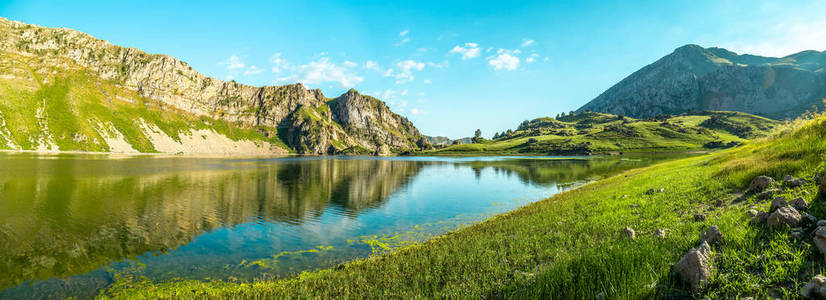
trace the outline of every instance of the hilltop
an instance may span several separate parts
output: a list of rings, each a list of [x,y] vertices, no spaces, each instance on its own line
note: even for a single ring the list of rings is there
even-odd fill
[[[639,119],[603,113],[587,112],[557,118],[545,117],[523,122],[514,130],[509,130],[492,140],[481,139],[478,143],[455,145],[422,152],[423,154],[522,155],[582,155],[615,152],[683,151],[704,150],[733,147],[747,140],[766,136],[782,122],[744,113],[707,111],[691,115],[664,115],[646,119]]]
[[[680,114],[693,111],[712,110],[739,111],[776,119],[795,118],[816,106],[820,107],[826,96],[826,52],[806,51],[779,58],[735,53],[722,48],[705,48],[695,45],[686,45],[675,50],[670,54],[635,72],[610,88],[594,99],[580,108],[577,112],[583,112],[587,110],[643,118],[664,114]]]
[[[340,97],[328,98],[319,90],[306,88],[300,83],[281,86],[256,87],[204,76],[182,61],[166,55],[149,54],[134,48],[124,48],[71,29],[40,27],[0,18],[0,149],[58,151],[281,154],[291,152],[306,154],[352,153],[387,154],[418,149],[430,145],[410,121],[392,112],[384,102],[351,89]]]

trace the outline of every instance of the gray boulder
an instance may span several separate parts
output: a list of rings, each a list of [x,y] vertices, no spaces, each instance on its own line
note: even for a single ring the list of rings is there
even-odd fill
[[[697,248],[693,248],[680,259],[674,267],[673,272],[684,282],[690,286],[691,290],[695,292],[699,290],[706,281],[711,277],[713,266],[713,262],[711,258],[711,249],[709,245],[705,240]]]
[[[715,225],[716,226],[711,226],[703,235],[703,241],[713,245],[718,245],[722,243],[723,241],[723,236],[718,227]]]
[[[802,215],[794,208],[789,206],[785,206],[778,209],[774,212],[770,213],[766,221],[768,226],[772,228],[779,228],[784,226],[793,227],[798,226],[802,219]]]
[[[704,214],[700,213],[695,213],[694,217],[694,221],[699,222],[705,221],[706,217]]]
[[[624,236],[630,239],[635,239],[636,235],[635,230],[629,227],[625,227],[622,232]]]
[[[803,298],[826,298],[826,278],[822,275],[816,275],[801,289],[800,294]]]
[[[782,207],[784,207],[788,205],[788,204],[785,199],[786,198],[780,197],[779,198],[775,198],[772,202],[770,206],[769,213],[773,212]]]
[[[665,230],[663,229],[657,229],[655,232],[655,236],[659,238],[665,238],[666,234]]]
[[[826,226],[818,226],[813,233],[813,242],[818,249],[821,253],[822,254],[826,255]]]
[[[789,202],[789,204],[799,211],[804,211],[808,209],[809,205],[805,199],[801,198],[798,197]]]
[[[774,179],[770,177],[766,176],[759,176],[755,178],[754,178],[750,185],[749,184],[748,192],[754,193],[758,193],[763,191],[769,187],[774,183]]]

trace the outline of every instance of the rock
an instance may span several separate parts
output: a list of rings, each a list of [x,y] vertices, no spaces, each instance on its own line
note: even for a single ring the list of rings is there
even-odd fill
[[[694,221],[697,222],[701,222],[705,220],[706,218],[706,216],[704,214],[700,213],[695,213],[694,217]]]
[[[806,200],[802,198],[798,197],[789,202],[789,204],[799,211],[803,211],[807,210],[809,206]]]
[[[775,198],[772,202],[770,206],[769,213],[773,212],[780,208],[788,205],[788,204],[785,199],[786,198],[778,197],[780,198]]]
[[[821,176],[817,182],[816,180],[816,184],[818,184],[818,190],[820,194],[825,195],[826,195],[826,176]]]
[[[655,236],[659,238],[665,238],[666,233],[664,229],[657,229],[655,232]]]
[[[784,226],[793,227],[798,226],[802,218],[802,217],[798,211],[792,207],[788,206],[780,208],[773,212],[769,214],[766,222],[769,227],[774,228],[779,228]]]
[[[806,184],[806,180],[801,178],[794,178],[790,175],[786,175],[783,182],[786,187],[792,188],[796,188],[802,186]]]
[[[661,188],[657,191],[660,193],[661,193],[665,192],[665,188]]]
[[[759,212],[757,210],[753,209],[749,209],[747,212],[748,215],[752,217],[753,217],[757,216]]]
[[[774,179],[770,177],[766,176],[759,176],[755,178],[754,178],[750,185],[749,184],[748,192],[754,193],[758,193],[763,191],[769,187],[774,183]]]
[[[630,204],[629,207],[632,208],[637,208],[640,206],[637,204]]]
[[[624,199],[628,197],[628,195],[626,194],[625,194],[620,197]]]
[[[765,212],[761,212],[758,212],[756,216],[752,217],[751,222],[751,224],[757,225],[766,223],[768,218],[768,214]]]
[[[716,226],[711,226],[703,235],[703,241],[713,245],[718,245],[722,243],[723,241],[723,236],[718,227],[715,225]]]
[[[801,289],[800,294],[803,298],[822,298],[826,297],[826,278],[822,275],[816,275]]]
[[[817,247],[821,253],[822,254],[826,255],[826,226],[820,226],[815,229],[815,230],[812,235],[813,235],[813,242]]]
[[[656,193],[656,190],[652,188],[653,189],[650,189],[647,191],[646,192],[647,195],[652,195]]]
[[[812,215],[807,213],[803,213],[802,216],[803,216],[802,221],[806,223],[807,224],[816,224],[817,222],[818,221],[816,217]]]
[[[699,290],[702,286],[711,276],[713,267],[713,263],[710,256],[711,254],[711,249],[709,245],[706,241],[702,241],[701,245],[688,251],[677,263],[674,267],[673,272],[684,282],[690,286],[691,290],[695,292]]]
[[[631,240],[635,239],[636,235],[635,231],[631,228],[629,227],[625,227],[622,232],[623,235],[628,238],[633,239]]]
[[[769,189],[767,190],[766,190],[757,194],[756,198],[759,200],[765,200],[772,199],[773,195],[778,191],[774,189]]]
[[[724,205],[724,201],[721,199],[717,199],[715,202],[715,206],[719,207]]]

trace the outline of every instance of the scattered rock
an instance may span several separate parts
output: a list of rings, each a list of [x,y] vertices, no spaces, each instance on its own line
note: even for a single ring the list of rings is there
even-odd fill
[[[656,193],[656,189],[655,191],[652,187],[652,189],[650,189],[647,191],[646,192],[647,195],[652,195]]]
[[[807,224],[816,224],[818,220],[817,219],[816,217],[812,215],[807,213],[803,213],[802,215],[803,217],[802,221],[806,223]]]
[[[818,190],[820,194],[826,194],[826,176],[820,176],[819,180],[815,180],[818,185]]]
[[[826,226],[826,220],[819,220],[818,222],[817,220],[816,226],[820,227],[821,226]]]
[[[628,197],[628,195],[626,194],[622,195],[621,198],[623,198],[623,199]]]
[[[625,227],[623,230],[623,235],[628,238],[633,239],[631,240],[635,239],[636,235],[635,231],[631,228],[629,227]]]
[[[757,194],[756,198],[759,200],[767,200],[772,198],[773,196],[777,191],[776,189],[768,189]]]
[[[794,178],[790,175],[786,175],[784,178],[784,185],[787,187],[792,188],[796,188],[802,186],[806,184],[806,180],[801,178]]]
[[[749,184],[748,192],[754,193],[758,193],[763,191],[774,183],[774,179],[770,177],[766,176],[759,176],[755,178],[754,178],[750,185]]]
[[[768,218],[768,214],[765,212],[759,211],[756,216],[752,217],[751,222],[751,224],[755,224],[756,225],[761,224],[765,224],[766,223]]]
[[[665,192],[665,188],[661,188],[657,191],[661,193]]]
[[[809,206],[806,200],[802,198],[796,198],[789,202],[790,206],[791,205],[796,209],[799,211],[803,211],[807,210]]]
[[[715,202],[715,206],[719,207],[722,206],[723,206],[724,202],[722,199],[717,199]]]
[[[665,238],[666,233],[664,229],[657,229],[655,232],[655,236],[659,238]]]
[[[632,208],[637,208],[640,206],[637,204],[630,204],[629,207]]]
[[[826,226],[818,226],[813,233],[813,242],[822,254],[826,255]]]
[[[769,215],[766,221],[768,226],[772,228],[776,228],[784,226],[794,227],[798,226],[802,218],[802,217],[798,211],[792,207],[788,206],[780,208],[773,212]]]
[[[800,290],[800,295],[805,298],[821,298],[826,297],[826,278],[822,275],[816,275]]]
[[[752,217],[753,217],[757,216],[759,212],[757,210],[753,209],[749,209],[747,212],[748,215]]]
[[[784,207],[788,205],[788,204],[785,199],[786,198],[778,197],[780,198],[775,198],[772,202],[770,206],[769,213],[773,212],[782,207]]]
[[[711,249],[709,245],[705,240],[697,248],[693,248],[678,261],[674,268],[674,271],[679,278],[690,286],[692,291],[697,292],[702,286],[711,276],[713,265],[710,255],[711,255]]]
[[[694,217],[694,221],[697,222],[701,222],[705,220],[706,218],[706,216],[704,214],[700,213],[695,213]]]
[[[716,226],[711,226],[703,235],[703,241],[713,245],[718,245],[722,243],[723,241],[723,236],[718,227],[715,225]]]

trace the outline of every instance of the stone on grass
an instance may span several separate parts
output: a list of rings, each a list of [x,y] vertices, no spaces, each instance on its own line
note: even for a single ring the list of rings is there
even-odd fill
[[[717,199],[715,202],[715,206],[719,207],[724,205],[724,201],[721,199]]]
[[[826,220],[820,220],[816,222],[816,226],[818,227],[822,226],[826,226]]]
[[[666,234],[665,230],[663,229],[657,229],[655,232],[655,236],[659,238],[664,238]]]
[[[801,289],[800,294],[803,298],[822,298],[826,297],[826,278],[822,275],[816,275]]]
[[[661,188],[657,191],[660,193],[661,193],[665,192],[665,188]]]
[[[779,198],[775,198],[772,202],[770,206],[769,213],[773,212],[782,207],[784,207],[788,205],[788,204],[785,199],[786,198],[780,197]]]
[[[821,175],[819,179],[814,183],[818,184],[818,190],[820,194],[826,195],[826,176]]]
[[[784,178],[783,182],[786,187],[792,188],[796,188],[802,186],[806,184],[806,180],[801,178],[795,178],[790,175],[786,175]]]
[[[802,217],[803,217],[801,221],[805,223],[806,224],[816,224],[818,220],[816,217],[810,214],[806,213],[802,213]]]
[[[718,245],[722,243],[723,241],[723,236],[718,227],[718,226],[714,225],[716,226],[711,226],[703,235],[703,241],[713,245]]]
[[[769,190],[765,190],[757,194],[756,197],[759,200],[767,200],[772,198],[773,196],[777,191],[776,189],[767,189]]]
[[[646,192],[647,195],[652,195],[656,193],[656,190],[652,188],[653,189],[650,189],[647,191]]]
[[[752,217],[751,222],[751,224],[756,224],[754,225],[760,224],[764,224],[766,223],[768,218],[768,214],[765,212],[759,211],[756,216]]]
[[[777,228],[785,226],[792,227],[797,227],[802,219],[802,215],[794,208],[789,206],[784,207],[780,208],[770,214],[766,220],[767,224],[770,228]]]
[[[808,209],[809,206],[806,200],[802,198],[796,198],[789,202],[790,206],[791,205],[796,209],[799,211],[803,211]]]
[[[702,286],[710,277],[712,273],[713,263],[711,257],[711,249],[709,245],[705,240],[697,248],[693,248],[680,259],[674,267],[674,271],[681,280],[690,286],[691,290],[695,292],[699,290]]]
[[[634,238],[635,240],[636,235],[635,231],[631,228],[629,227],[625,227],[622,232],[624,236],[633,240]]]
[[[818,226],[813,233],[813,242],[820,252],[822,254],[826,255],[826,226]]]
[[[749,209],[747,212],[748,215],[752,217],[753,217],[757,216],[759,212],[757,210],[753,209]]]
[[[694,217],[694,221],[699,222],[705,221],[706,217],[704,214],[700,213],[695,213]]]
[[[754,178],[750,185],[749,184],[748,192],[757,193],[761,192],[768,188],[769,187],[774,183],[774,179],[770,177],[766,176],[759,176],[755,178]]]

